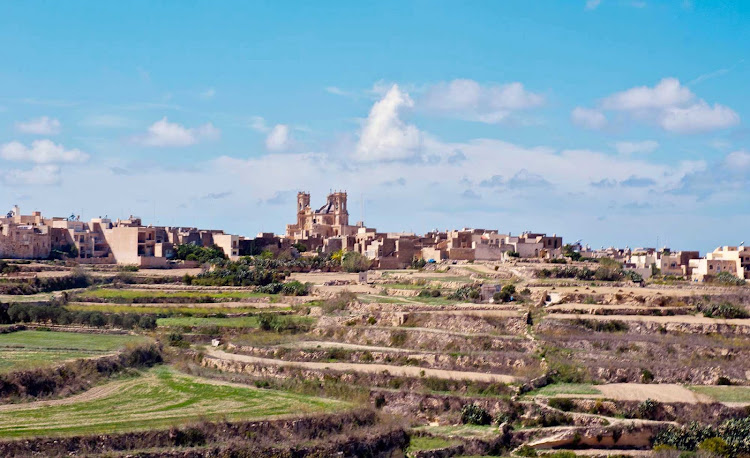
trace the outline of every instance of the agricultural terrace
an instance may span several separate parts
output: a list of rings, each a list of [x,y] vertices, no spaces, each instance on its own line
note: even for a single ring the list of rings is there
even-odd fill
[[[276,417],[292,414],[296,416],[307,414],[329,412],[350,407],[344,402],[273,390],[259,389],[185,375],[167,367],[162,366],[144,372],[142,376],[113,381],[92,389],[82,394],[59,400],[6,405],[0,406],[0,438],[18,438],[83,434],[97,434],[166,428],[199,420],[212,420],[223,419],[234,421]]]
[[[127,303],[170,302],[225,302],[240,301],[244,299],[259,298],[267,298],[272,295],[247,291],[224,291],[220,292],[208,291],[175,291],[132,289],[102,288],[97,288],[84,291],[75,296],[75,300],[92,302]]]
[[[88,334],[65,332],[33,331],[18,331],[0,335],[0,372],[6,372],[47,367],[75,359],[102,356],[116,352],[129,344],[143,342],[148,339],[140,336],[124,335]]]

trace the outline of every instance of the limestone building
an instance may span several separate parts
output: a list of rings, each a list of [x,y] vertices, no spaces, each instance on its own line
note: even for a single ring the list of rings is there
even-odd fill
[[[356,234],[358,226],[349,226],[349,214],[347,208],[347,193],[338,191],[329,194],[325,204],[316,210],[310,206],[310,194],[306,192],[299,192],[297,196],[297,224],[287,225],[286,232],[286,237],[290,239],[299,240],[348,236]]]

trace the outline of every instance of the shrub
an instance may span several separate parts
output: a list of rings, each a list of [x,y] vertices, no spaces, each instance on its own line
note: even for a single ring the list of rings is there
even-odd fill
[[[421,258],[417,258],[416,255],[412,260],[411,264],[411,268],[414,269],[421,269],[425,267],[427,263],[425,259]]]
[[[190,243],[176,246],[175,255],[176,259],[184,260],[197,261],[203,263],[213,262],[219,260],[225,260],[227,257],[222,248],[215,245],[208,247],[204,247]]]
[[[331,298],[325,299],[320,305],[324,313],[329,314],[336,312],[345,310],[349,304],[356,301],[357,297],[355,293],[347,291],[341,291]]]
[[[564,411],[569,411],[573,410],[574,406],[575,406],[573,400],[566,398],[549,398],[548,404],[550,407]]]
[[[461,410],[461,421],[463,424],[480,425],[489,425],[492,421],[491,415],[483,408],[475,404],[465,404]]]
[[[637,410],[637,414],[639,418],[644,419],[654,419],[654,418],[659,406],[659,403],[651,399],[647,399],[638,404]]]
[[[190,346],[190,344],[184,340],[183,335],[178,333],[171,333],[168,337],[168,341],[170,346],[181,348],[186,348]]]
[[[352,273],[361,272],[367,271],[370,268],[371,262],[368,258],[356,252],[351,251],[343,253],[341,260],[341,266],[344,271]]]
[[[464,285],[460,287],[453,293],[449,297],[449,299],[454,300],[470,300],[474,301],[480,298],[480,285],[476,284],[472,284],[470,285]]]
[[[538,452],[532,447],[526,444],[524,444],[515,451],[515,454],[520,456],[523,457],[536,457],[538,456]]]
[[[304,296],[308,295],[310,290],[311,284],[309,283],[303,283],[295,280],[283,284],[281,290],[281,295],[292,296]]]
[[[719,273],[715,276],[713,281],[720,284],[730,286],[742,286],[746,284],[746,281],[737,277],[730,272],[724,271]]]
[[[698,446],[698,450],[708,453],[714,456],[725,457],[732,456],[732,452],[731,449],[725,440],[719,437],[713,437],[703,440]]]
[[[723,318],[727,319],[744,318],[749,318],[750,316],[747,311],[743,306],[731,303],[727,301],[722,302],[717,304],[715,303],[699,304],[697,307],[699,311],[703,313],[704,316],[711,318]]]
[[[138,327],[145,330],[150,330],[155,329],[157,325],[155,316],[150,315],[142,315],[138,321]]]

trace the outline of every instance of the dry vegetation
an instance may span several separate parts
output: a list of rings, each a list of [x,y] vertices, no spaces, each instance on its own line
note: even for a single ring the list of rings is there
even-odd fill
[[[286,452],[256,433],[246,420],[289,415],[320,423],[321,431],[268,429],[308,453],[372,456],[378,451],[406,450],[412,456],[505,455],[512,451],[529,456],[546,448],[650,449],[654,440],[692,450],[699,444],[674,442],[688,433],[665,429],[670,424],[687,425],[693,421],[714,425],[710,432],[728,444],[727,457],[742,454],[742,446],[720,426],[727,420],[746,417],[750,398],[750,296],[744,287],[677,285],[636,286],[624,278],[593,273],[591,278],[555,278],[535,271],[556,265],[508,264],[429,265],[421,270],[369,272],[371,283],[359,285],[355,274],[330,272],[314,273],[295,265],[292,275],[272,273],[283,264],[262,264],[270,276],[305,287],[305,296],[259,292],[261,286],[230,280],[206,286],[169,274],[54,271],[54,280],[25,279],[3,289],[11,294],[58,290],[25,303],[22,296],[3,296],[0,317],[0,403],[2,437],[111,435],[111,444],[98,449],[79,440],[70,450],[181,456],[188,445],[199,455],[253,456]],[[491,302],[479,300],[479,284],[506,286]],[[370,413],[332,417],[326,413],[360,407],[376,409]],[[52,454],[69,438],[54,445],[41,438],[28,443]],[[221,423],[224,432],[237,429],[222,442],[209,437]],[[21,451],[0,440],[0,451]],[[336,428],[322,420],[340,418]],[[252,262],[238,271],[252,273]]]

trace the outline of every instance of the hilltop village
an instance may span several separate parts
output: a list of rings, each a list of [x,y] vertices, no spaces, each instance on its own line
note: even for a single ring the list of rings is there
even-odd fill
[[[565,245],[561,235],[529,232],[513,235],[490,229],[463,229],[431,232],[421,235],[411,233],[381,232],[360,222],[350,225],[346,192],[331,192],[321,207],[312,207],[310,193],[301,192],[297,194],[296,223],[287,225],[285,234],[261,233],[253,238],[226,233],[222,230],[143,225],[141,218],[131,216],[125,219],[94,218],[87,222],[73,216],[45,218],[37,211],[24,216],[17,205],[0,221],[0,258],[19,259],[48,259],[58,257],[72,257],[80,264],[107,265],[127,265],[145,268],[166,268],[174,265],[175,247],[188,244],[205,247],[218,247],[231,260],[267,251],[274,255],[285,253],[292,257],[321,255],[328,256],[338,251],[359,253],[371,261],[371,267],[377,269],[403,269],[417,262],[453,261],[457,262],[531,260],[554,260],[566,256],[578,259],[613,259],[643,278],[649,278],[654,272],[698,282],[704,281],[725,272],[744,280],[750,273],[750,248],[742,246],[722,246],[702,258],[697,250],[673,252],[666,248],[611,248],[594,250],[577,242]]]
[[[375,458],[650,456],[742,457],[750,453],[750,296],[746,279],[750,272],[750,251],[743,246],[720,247],[702,257],[699,252],[649,248],[593,249],[555,234],[525,232],[515,235],[487,229],[435,231],[422,234],[381,232],[360,222],[350,223],[346,192],[331,192],[319,207],[307,192],[297,194],[296,215],[283,234],[263,233],[251,238],[214,229],[146,225],[139,217],[79,219],[26,214],[15,206],[0,223],[0,456],[318,457]]]

